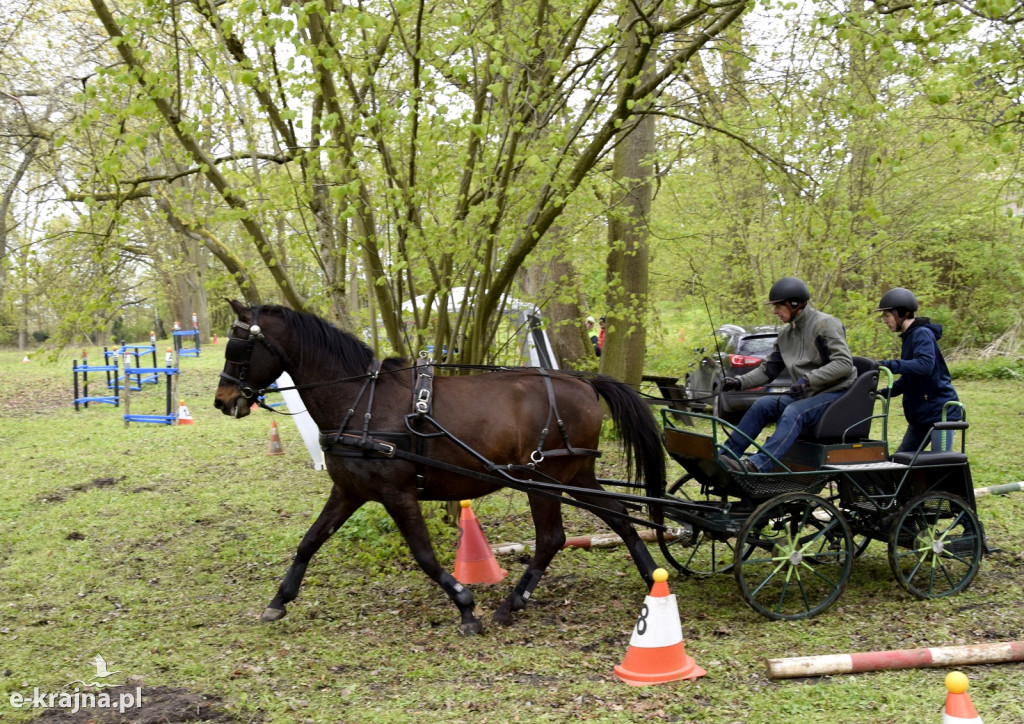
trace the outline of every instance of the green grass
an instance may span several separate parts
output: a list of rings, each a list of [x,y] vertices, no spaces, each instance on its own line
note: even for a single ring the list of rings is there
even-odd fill
[[[174,686],[218,698],[234,720],[340,722],[748,722],[940,722],[945,669],[921,669],[776,682],[765,677],[765,658],[1024,639],[1019,611],[1024,570],[1024,494],[979,498],[979,514],[998,553],[988,556],[970,590],[947,600],[914,601],[893,582],[882,544],[875,542],[856,564],[847,590],[832,609],[808,622],[768,622],[745,606],[730,575],[702,581],[671,576],[688,651],[709,674],[697,680],[634,690],[613,677],[647,592],[623,549],[567,550],[557,556],[530,605],[508,629],[489,622],[508,585],[473,587],[486,627],[483,636],[460,638],[455,610],[413,564],[386,517],[372,508],[331,540],[311,564],[299,597],[281,622],[262,626],[257,617],[273,595],[299,540],[325,500],[330,481],[312,468],[293,424],[279,420],[284,456],[267,457],[271,416],[262,410],[239,422],[212,409],[221,348],[207,348],[202,358],[182,360],[181,394],[195,419],[194,427],[124,426],[118,409],[98,405],[76,413],[72,408],[70,361],[21,363],[22,354],[0,351],[0,448],[3,452],[0,532],[0,720],[20,723],[39,713],[8,706],[11,692],[53,691],[92,672],[90,661],[97,653],[145,692]],[[967,445],[977,487],[1021,480],[1018,452],[1024,385],[1007,379],[958,382],[972,424]],[[1024,722],[1024,663],[967,667],[973,700],[986,724]],[[491,543],[534,538],[522,495],[502,492],[473,504]],[[440,559],[452,566],[456,531],[440,524],[438,506],[430,506]],[[566,510],[569,535],[601,530],[589,514]],[[149,391],[133,399],[133,411],[159,411],[163,394]],[[513,555],[499,561],[514,577],[523,566]]]

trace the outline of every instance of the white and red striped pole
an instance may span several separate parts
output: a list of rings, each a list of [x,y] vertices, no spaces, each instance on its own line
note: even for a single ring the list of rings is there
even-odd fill
[[[912,649],[771,659],[766,660],[768,678],[775,679],[830,675],[894,669],[923,668],[1024,661],[1024,641],[1000,643]]]
[[[1014,482],[1005,484],[983,487],[974,489],[975,497],[982,497],[988,495],[1004,495],[1013,492],[1024,491],[1024,482]]]

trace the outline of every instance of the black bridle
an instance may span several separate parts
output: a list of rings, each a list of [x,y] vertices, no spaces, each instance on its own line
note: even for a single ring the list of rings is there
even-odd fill
[[[253,320],[251,324],[238,319],[234,320],[225,350],[225,360],[239,367],[237,376],[228,375],[224,370],[220,374],[221,378],[238,385],[242,396],[248,400],[255,400],[258,405],[265,406],[260,399],[262,391],[256,390],[246,383],[252,356],[257,340],[268,350],[280,359],[281,355],[267,340],[258,322],[259,310],[252,308]],[[233,334],[237,328],[248,333],[247,337],[237,337]]]
[[[233,322],[225,349],[225,361],[238,366],[237,377],[222,370],[220,374],[221,378],[237,385],[243,398],[268,411],[280,414],[294,415],[299,413],[284,413],[265,404],[264,395],[268,392],[280,392],[285,389],[300,390],[360,380],[376,379],[380,372],[380,363],[372,364],[367,373],[341,379],[282,388],[277,387],[254,389],[247,381],[252,355],[257,341],[280,360],[284,369],[289,369],[289,356],[268,340],[259,324],[259,308],[250,307],[253,318],[252,324],[237,319]],[[236,329],[249,333],[245,337],[233,335]]]

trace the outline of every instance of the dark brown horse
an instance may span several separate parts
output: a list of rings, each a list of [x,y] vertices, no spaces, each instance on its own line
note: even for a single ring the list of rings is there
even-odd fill
[[[448,595],[460,611],[462,633],[479,633],[472,593],[437,563],[419,501],[472,499],[496,491],[503,481],[527,491],[536,531],[536,550],[524,574],[493,615],[496,623],[511,624],[512,612],[523,608],[551,560],[565,542],[558,485],[599,491],[594,469],[603,414],[597,396],[604,398],[622,439],[630,472],[635,470],[650,497],[660,497],[664,487],[665,466],[659,428],[649,408],[632,388],[611,378],[517,368],[460,376],[418,378],[416,369],[399,360],[377,361],[368,345],[319,318],[277,306],[248,307],[239,302],[231,303],[238,316],[225,352],[226,362],[216,394],[215,406],[230,416],[245,417],[257,396],[284,372],[288,372],[320,432],[333,487],[323,510],[303,538],[286,576],[262,617],[265,622],[284,617],[287,603],[296,598],[305,570],[316,551],[365,501],[378,501],[394,519],[418,564]],[[583,501],[624,540],[647,586],[651,584],[654,561],[629,521],[622,517],[626,506],[615,496],[590,496],[576,491],[573,496]],[[538,481],[543,490],[521,485],[529,480]]]

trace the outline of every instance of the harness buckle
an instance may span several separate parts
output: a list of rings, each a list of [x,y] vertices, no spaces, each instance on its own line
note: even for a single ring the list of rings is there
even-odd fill
[[[430,409],[429,403],[430,395],[430,391],[426,389],[421,389],[419,392],[418,398],[414,406],[417,413],[422,414],[427,414]]]
[[[533,464],[537,465],[543,462],[545,458],[541,450],[535,450],[531,452],[530,459]]]

